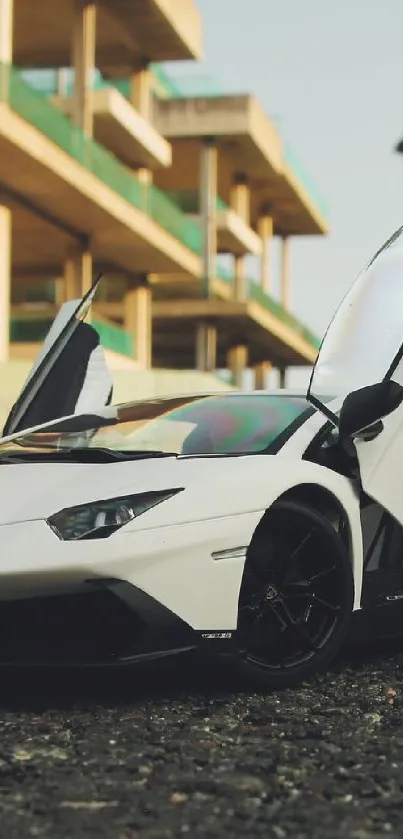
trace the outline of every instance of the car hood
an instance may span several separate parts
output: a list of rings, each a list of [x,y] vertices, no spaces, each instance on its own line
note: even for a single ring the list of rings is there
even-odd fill
[[[65,507],[81,504],[119,495],[173,487],[177,479],[176,457],[159,459],[151,459],[107,464],[57,463],[0,464],[0,524],[33,519],[44,518]]]
[[[69,463],[58,463],[0,464],[0,525],[45,518],[64,508],[108,498],[151,491],[162,491],[166,489],[195,487],[204,488],[217,484],[218,476],[221,484],[228,481],[233,485],[235,460],[237,474],[242,460],[242,472],[246,477],[250,474],[256,476],[257,460],[261,460],[266,475],[269,461],[279,461],[278,457],[264,454],[236,457],[156,457],[124,462],[95,464]]]

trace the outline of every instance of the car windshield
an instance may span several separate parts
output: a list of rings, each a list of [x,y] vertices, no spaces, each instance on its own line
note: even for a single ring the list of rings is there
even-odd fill
[[[50,452],[80,449],[100,449],[131,453],[220,454],[257,453],[274,447],[278,450],[280,443],[304,417],[312,411],[304,396],[272,394],[226,394],[150,400],[106,408],[99,416],[77,416],[49,425],[46,429],[21,436],[0,446],[1,456],[25,452]]]

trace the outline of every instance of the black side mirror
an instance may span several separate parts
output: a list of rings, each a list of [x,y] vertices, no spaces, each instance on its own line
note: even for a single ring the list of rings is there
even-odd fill
[[[339,429],[340,437],[345,439],[358,436],[365,432],[365,436],[371,437],[382,430],[381,419],[394,411],[403,401],[403,388],[398,384],[390,380],[385,380],[379,383],[362,388],[349,394],[344,401],[340,412],[339,423]],[[374,435],[370,433],[374,430]]]

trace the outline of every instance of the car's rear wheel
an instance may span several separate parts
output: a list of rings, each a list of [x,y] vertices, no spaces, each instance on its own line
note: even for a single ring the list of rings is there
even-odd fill
[[[297,502],[285,501],[279,503],[268,513],[253,542],[246,561],[239,599],[238,632],[239,640],[239,663],[244,674],[263,684],[274,687],[285,687],[305,679],[326,665],[339,650],[347,634],[353,607],[354,587],[351,563],[344,543],[334,526],[321,514]]]

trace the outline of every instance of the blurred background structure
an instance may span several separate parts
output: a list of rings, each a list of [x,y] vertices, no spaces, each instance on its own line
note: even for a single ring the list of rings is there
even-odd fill
[[[290,250],[293,236],[325,236],[328,227],[322,202],[291,151],[253,93],[226,96],[210,87],[172,79],[162,62],[196,61],[203,56],[203,26],[194,0],[0,0],[0,372],[2,379],[1,415],[16,394],[60,303],[88,289],[94,272],[105,271],[106,277],[92,316],[114,370],[117,400],[176,391],[216,389],[242,385],[246,369],[253,370],[252,385],[265,388],[270,370],[276,369],[282,386],[289,366],[312,365],[318,349],[318,338],[290,312]],[[247,257],[253,253],[259,260],[259,281],[248,278]],[[280,241],[279,277],[274,278],[273,237]],[[280,300],[273,297],[273,279],[280,288]]]

